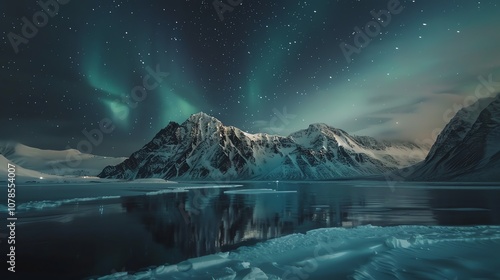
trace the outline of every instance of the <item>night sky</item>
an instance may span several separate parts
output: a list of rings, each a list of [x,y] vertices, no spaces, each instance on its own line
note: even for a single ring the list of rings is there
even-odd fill
[[[76,148],[79,142],[86,139],[82,130],[100,129],[99,121],[109,119],[115,130],[103,134],[102,141],[91,148],[93,154],[126,156],[141,147],[171,121],[182,122],[192,114],[202,111],[220,119],[224,124],[238,127],[249,132],[265,132],[284,135],[320,121],[358,135],[415,140],[428,139],[450,119],[443,116],[472,95],[480,82],[479,76],[492,79],[495,90],[500,87],[500,3],[496,1],[451,0],[447,1],[400,1],[358,1],[222,0],[216,9],[213,1],[180,0],[170,1],[109,0],[61,1],[58,14],[44,16],[39,12],[37,21],[41,26],[35,35],[30,28],[23,36],[23,16],[33,23],[33,15],[42,9],[36,1],[20,1],[0,2],[2,39],[0,58],[1,99],[0,140],[12,140],[34,147],[55,149]],[[393,10],[390,20],[382,14],[374,26],[372,11],[388,10],[389,5]],[[368,25],[370,34],[364,45],[356,45],[355,38]],[[346,60],[346,44],[351,52]],[[242,3],[233,7],[229,3]]]

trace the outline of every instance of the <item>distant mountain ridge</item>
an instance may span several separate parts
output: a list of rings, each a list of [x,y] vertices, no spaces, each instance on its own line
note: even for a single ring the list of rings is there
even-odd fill
[[[35,172],[51,175],[56,175],[63,176],[67,175],[76,176],[95,176],[102,171],[105,166],[112,164],[117,164],[124,161],[126,158],[121,158],[98,156],[89,154],[85,154],[75,149],[61,150],[47,150],[30,147],[16,142],[0,141],[0,155],[10,162],[33,172],[27,172],[30,174],[39,174]],[[36,178],[42,176],[36,175]]]
[[[325,124],[312,124],[306,129],[298,131],[286,137],[266,134],[249,134],[235,127],[223,125],[219,120],[204,113],[192,114],[183,124],[171,122],[155,136],[152,140],[122,163],[106,167],[98,176],[102,178],[134,179],[141,178],[154,178],[192,180],[244,180],[248,179],[271,180],[328,179],[379,174],[422,161],[427,154],[430,147],[421,146],[407,141],[381,141],[365,136],[352,136],[343,130],[331,127]]]

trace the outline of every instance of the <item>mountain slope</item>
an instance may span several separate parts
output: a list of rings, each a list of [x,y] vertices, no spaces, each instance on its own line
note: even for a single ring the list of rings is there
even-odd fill
[[[16,181],[20,182],[31,181],[51,180],[53,181],[59,179],[60,177],[55,175],[51,175],[37,171],[24,168],[16,164],[15,167],[15,173],[14,171]],[[0,177],[2,181],[6,181],[8,177],[8,164],[15,164],[0,154]]]
[[[424,162],[419,165],[416,169],[408,178],[412,180],[456,180],[479,181],[500,181],[500,136],[500,94],[496,98],[482,99],[469,107],[461,109],[449,123],[445,127],[434,144]]]
[[[330,127],[324,124],[314,124],[287,137],[264,134],[248,134],[237,128],[223,125],[220,121],[203,113],[193,115],[182,124],[171,122],[154,137],[154,139],[119,165],[106,167],[98,176],[105,178],[114,178],[127,179],[146,178],[183,179],[187,180],[210,179],[216,180],[229,179],[237,180],[250,179],[290,180],[299,179],[326,179],[376,174],[417,163],[427,154],[429,148],[406,142],[378,141],[370,137],[351,136],[344,131]]]
[[[57,175],[96,176],[105,166],[118,164],[127,158],[102,157],[88,154],[84,154],[75,149],[63,150],[59,151],[53,150],[44,150],[30,147],[19,143],[11,142],[0,142],[0,155],[2,155],[11,162],[26,169],[48,174]]]

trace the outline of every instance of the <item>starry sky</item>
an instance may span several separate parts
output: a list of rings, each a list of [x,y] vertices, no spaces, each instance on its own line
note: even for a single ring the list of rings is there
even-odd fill
[[[11,140],[35,147],[54,149],[76,148],[80,142],[87,139],[83,132],[99,129],[103,119],[114,131],[103,133],[101,141],[85,151],[100,155],[125,156],[140,148],[170,121],[182,122],[192,114],[202,111],[220,119],[225,125],[233,125],[251,133],[260,132],[285,135],[319,121],[357,135],[414,140],[432,139],[450,118],[444,116],[471,97],[482,80],[491,80],[489,88],[500,92],[500,2],[491,0],[410,1],[332,0],[289,1],[235,0],[231,1],[161,0],[111,0],[61,1],[57,15],[51,5],[45,13],[36,2],[21,0],[0,2],[1,19],[0,86],[1,97],[0,140]],[[23,26],[33,22],[34,14],[37,32]],[[373,15],[391,9],[390,20],[385,14]],[[363,32],[368,41],[359,39]]]

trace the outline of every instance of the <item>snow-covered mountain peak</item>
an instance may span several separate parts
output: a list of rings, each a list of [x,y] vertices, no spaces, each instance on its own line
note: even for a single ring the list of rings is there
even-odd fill
[[[203,112],[198,112],[200,113],[193,114],[190,116],[186,122],[190,122],[198,124],[203,124],[201,125],[208,124],[217,124],[222,125],[221,121],[214,117],[207,114]]]
[[[308,130],[314,131],[319,130],[319,131],[327,129],[331,129],[327,124],[323,123],[313,123],[315,124],[311,124],[308,126]]]

